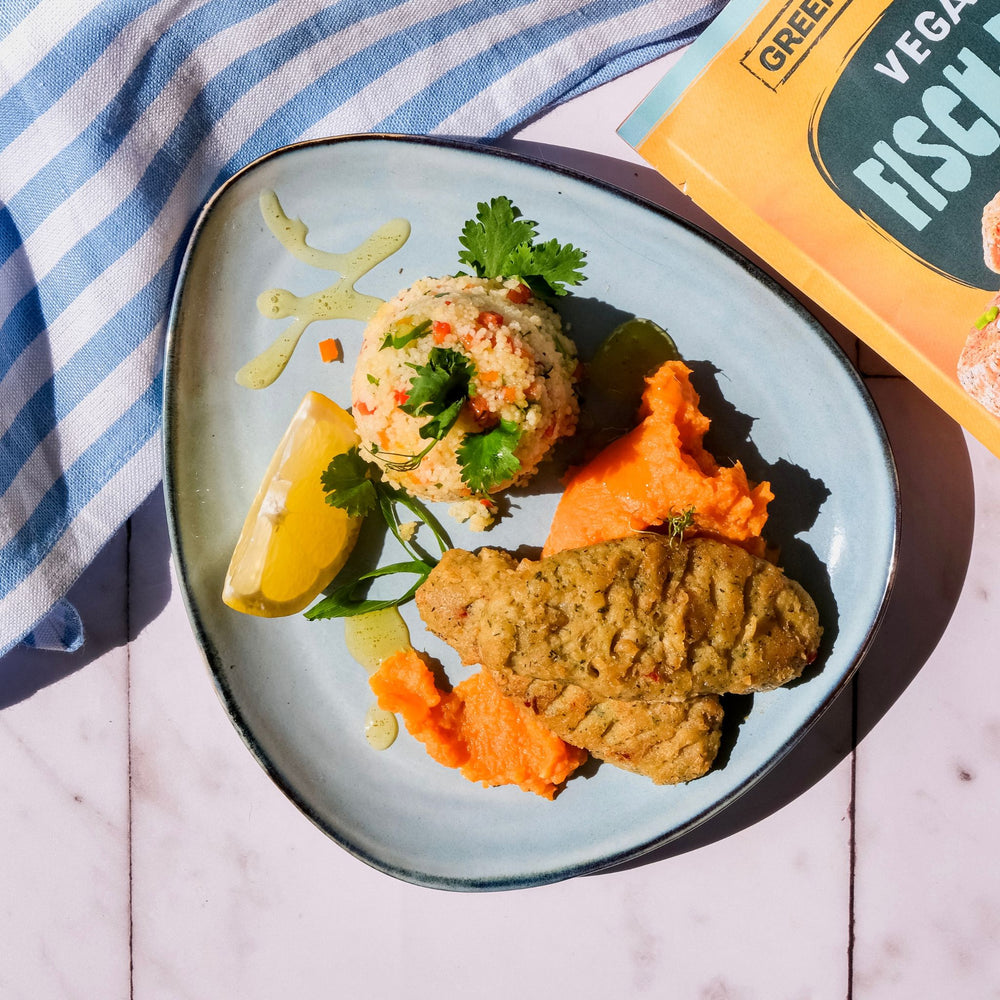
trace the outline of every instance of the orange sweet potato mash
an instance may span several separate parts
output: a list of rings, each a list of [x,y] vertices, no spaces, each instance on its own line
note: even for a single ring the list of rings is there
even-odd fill
[[[556,510],[542,555],[621,537],[662,524],[670,518],[693,508],[693,532],[739,543],[758,553],[764,549],[759,537],[767,518],[767,504],[774,497],[767,482],[751,486],[741,463],[722,468],[701,444],[711,422],[699,409],[700,399],[690,382],[690,369],[680,361],[667,361],[648,379],[639,413],[640,424],[607,447],[571,476]]]
[[[587,758],[587,752],[565,743],[548,730],[527,707],[504,696],[486,671],[479,671],[448,692],[438,689],[434,675],[421,654],[410,646],[387,657],[369,679],[381,709],[400,714],[408,731],[425,746],[429,755],[443,765],[459,769],[467,779],[488,786],[513,784],[551,800],[560,786]]]

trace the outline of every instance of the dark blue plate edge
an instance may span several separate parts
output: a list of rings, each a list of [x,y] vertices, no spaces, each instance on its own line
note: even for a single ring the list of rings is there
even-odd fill
[[[261,767],[286,797],[313,823],[344,850],[376,870],[417,886],[453,891],[503,891],[537,887],[604,870],[632,861],[685,835],[723,811],[767,774],[802,740],[849,683],[871,645],[885,615],[897,568],[900,521],[900,495],[896,464],[880,414],[870,392],[837,341],[792,294],[749,260],[708,232],[660,206],[571,168],[552,164],[515,152],[479,143],[433,137],[382,133],[361,133],[320,138],[285,145],[260,156],[227,179],[210,196],[196,218],[178,270],[167,325],[162,396],[163,414],[163,475],[168,531],[187,615],[211,673],[216,691],[234,727]],[[576,865],[493,878],[439,876],[389,864],[366,851],[324,822],[275,766],[247,726],[226,681],[223,663],[211,642],[194,599],[175,513],[175,477],[170,445],[174,419],[173,360],[178,350],[177,323],[190,261],[201,234],[219,200],[230,187],[265,162],[303,148],[336,145],[350,142],[386,142],[433,146],[512,161],[580,182],[632,203],[700,236],[725,254],[790,307],[825,342],[859,392],[877,432],[886,473],[893,487],[893,522],[891,552],[881,598],[853,660],[823,702],[768,760],[738,786],[700,813],[659,836],[632,848]]]

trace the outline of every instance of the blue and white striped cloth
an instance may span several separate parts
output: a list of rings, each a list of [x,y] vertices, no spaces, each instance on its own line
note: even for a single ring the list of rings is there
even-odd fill
[[[726,0],[130,0],[4,0],[0,14],[0,655],[17,644],[73,649],[82,642],[81,622],[64,596],[75,579],[161,479],[160,406],[163,338],[173,276],[192,219],[209,194],[235,171],[271,149],[300,139],[371,131],[497,138],[542,109],[653,59],[694,37]]]

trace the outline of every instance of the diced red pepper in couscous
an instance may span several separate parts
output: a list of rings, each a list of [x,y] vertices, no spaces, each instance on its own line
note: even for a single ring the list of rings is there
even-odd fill
[[[574,346],[561,330],[558,315],[544,302],[532,300],[528,306],[515,301],[523,295],[516,280],[508,282],[465,276],[421,279],[381,306],[366,330],[352,383],[352,394],[359,437],[375,453],[405,456],[423,454],[416,467],[396,468],[390,461],[381,464],[386,479],[421,498],[455,503],[452,514],[461,520],[474,519],[473,528],[490,520],[468,512],[465,501],[476,494],[491,493],[528,480],[555,440],[573,431],[578,413],[573,374],[577,363]],[[470,376],[461,413],[448,434],[427,450],[427,439],[420,436],[427,415],[407,413],[399,404],[412,398],[414,380],[434,349],[456,352],[468,358]],[[468,436],[493,430],[502,420],[508,428],[518,466],[507,478],[474,490],[464,478],[460,446]],[[419,336],[386,343],[387,334],[402,327],[423,330]],[[479,512],[489,510],[477,498],[472,502]]]
[[[504,324],[504,317],[499,313],[491,311],[485,311],[478,314],[477,319],[477,324],[481,327],[488,329],[498,329]]]
[[[508,289],[506,296],[511,303],[519,304],[523,304],[529,301],[532,297],[532,293],[529,287],[522,283],[520,283],[513,288]]]

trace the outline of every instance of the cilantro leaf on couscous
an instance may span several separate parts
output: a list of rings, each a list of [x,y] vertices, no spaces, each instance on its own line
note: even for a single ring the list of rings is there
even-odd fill
[[[502,420],[497,426],[481,433],[467,435],[458,449],[458,457],[461,464],[463,481],[476,493],[487,493],[497,484],[508,480],[517,474],[520,464],[515,453],[522,431],[521,426],[509,421]]]
[[[576,389],[580,366],[574,345],[564,332],[557,312],[518,278],[486,278],[463,275],[419,279],[381,306],[365,330],[352,383],[352,408],[361,442],[361,455],[376,464],[388,481],[421,499],[453,503],[451,514],[477,528],[488,526],[496,507],[478,501],[507,487],[527,483],[556,442],[574,432],[579,411]],[[423,331],[418,337],[407,336],[414,329]]]
[[[468,399],[470,383],[475,371],[468,358],[453,349],[434,347],[430,352],[426,364],[410,364],[416,373],[411,382],[406,400],[400,403],[400,407],[405,413],[415,416],[431,418],[419,429],[421,438],[439,440],[445,436],[454,424]]]

